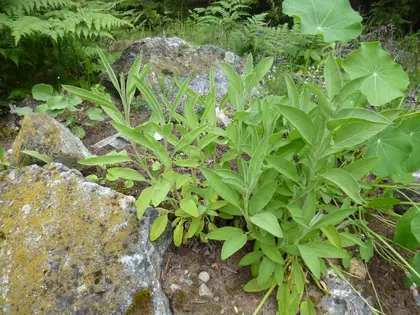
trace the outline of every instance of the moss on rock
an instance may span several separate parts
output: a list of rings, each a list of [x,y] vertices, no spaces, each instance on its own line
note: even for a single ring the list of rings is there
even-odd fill
[[[20,131],[14,142],[12,147],[13,151],[11,158],[11,163],[17,166],[21,165],[24,157],[21,153],[22,150],[33,150],[51,157],[56,161],[71,167],[77,166],[77,161],[89,156],[89,152],[80,140],[71,133],[71,131],[59,123],[53,118],[46,114],[35,113],[24,117]]]
[[[152,295],[149,289],[145,289],[135,293],[132,304],[130,306],[126,311],[126,315],[154,315],[153,309],[152,296]]]
[[[68,313],[69,309],[82,313],[107,314],[120,313],[130,305],[134,294],[149,286],[148,271],[154,269],[146,253],[151,251],[147,242],[139,244],[138,221],[135,214],[134,198],[125,196],[87,181],[76,173],[59,164],[52,164],[41,168],[35,165],[21,169],[0,173],[0,297],[5,300],[0,302],[0,313],[12,314],[55,313]]]

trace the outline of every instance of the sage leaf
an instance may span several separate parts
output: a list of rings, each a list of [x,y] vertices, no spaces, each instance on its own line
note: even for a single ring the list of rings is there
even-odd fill
[[[275,236],[281,238],[283,237],[283,233],[281,229],[277,219],[273,214],[267,212],[263,212],[253,216],[250,218],[251,222],[259,227]]]
[[[345,171],[341,169],[333,169],[325,173],[321,174],[321,178],[322,177],[335,184],[357,203],[359,204],[363,203],[360,194],[360,188],[356,180],[350,174]]]
[[[247,236],[241,231],[239,234],[239,232],[231,234],[226,240],[223,245],[221,252],[221,259],[224,260],[228,258],[234,254],[238,251],[246,244],[247,240]]]
[[[163,214],[156,219],[152,225],[150,233],[150,239],[151,241],[155,241],[157,239],[162,235],[166,228],[168,223],[168,218],[167,214]]]
[[[158,182],[154,187],[152,197],[152,202],[155,207],[156,207],[165,200],[171,188],[171,184],[169,182],[165,181],[160,181],[162,182]]]

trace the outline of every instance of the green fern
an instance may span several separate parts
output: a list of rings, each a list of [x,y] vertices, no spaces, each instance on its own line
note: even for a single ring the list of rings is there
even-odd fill
[[[22,15],[22,13],[31,14],[35,11],[58,9],[64,7],[74,7],[79,4],[75,2],[70,0],[2,0],[3,4],[2,7],[4,11],[9,15]]]

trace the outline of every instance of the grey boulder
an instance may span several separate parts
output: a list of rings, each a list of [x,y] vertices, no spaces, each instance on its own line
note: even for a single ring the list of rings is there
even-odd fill
[[[72,134],[70,130],[58,122],[48,114],[34,113],[24,117],[19,133],[14,142],[12,147],[13,151],[11,158],[11,163],[17,166],[21,165],[24,157],[21,151],[26,150],[36,151],[41,154],[45,154],[52,158],[55,162],[59,162],[69,167],[78,167],[77,161],[85,158],[90,155],[88,149],[83,145],[82,141]]]

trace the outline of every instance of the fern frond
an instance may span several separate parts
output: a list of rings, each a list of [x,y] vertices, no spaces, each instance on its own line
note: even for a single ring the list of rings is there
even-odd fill
[[[15,39],[16,46],[21,39],[21,38],[27,36],[32,36],[36,33],[42,36],[47,36],[57,41],[57,33],[52,27],[51,23],[48,21],[42,20],[36,17],[32,16],[25,16],[9,24],[12,30],[12,34]]]
[[[78,5],[77,3],[71,0],[5,0],[5,4],[3,8],[4,12],[5,12],[9,15],[21,15],[22,11],[29,15],[36,11],[46,10],[57,9],[65,7],[74,7]]]

